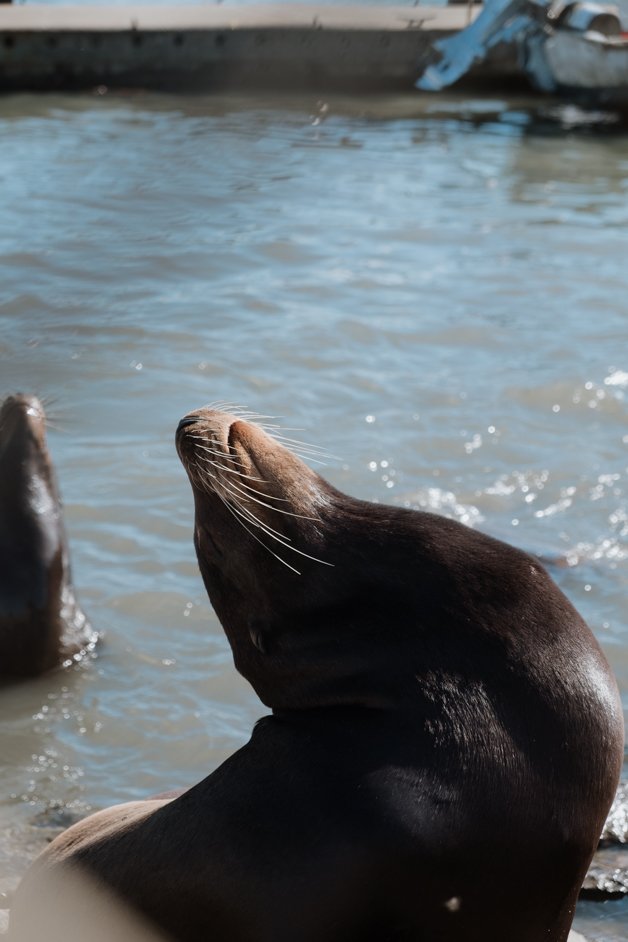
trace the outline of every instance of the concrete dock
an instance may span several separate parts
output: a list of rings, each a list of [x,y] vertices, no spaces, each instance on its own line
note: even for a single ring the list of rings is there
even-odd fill
[[[480,7],[390,6],[253,5],[232,7],[215,5],[141,6],[46,6],[33,3],[20,6],[0,5],[0,90],[44,90],[89,88],[98,86],[159,89],[216,90],[239,89],[388,91],[410,89],[423,68],[433,60],[432,42],[465,27]],[[471,76],[477,80],[490,75],[504,83],[520,76],[513,52],[508,49],[496,49],[489,62]]]

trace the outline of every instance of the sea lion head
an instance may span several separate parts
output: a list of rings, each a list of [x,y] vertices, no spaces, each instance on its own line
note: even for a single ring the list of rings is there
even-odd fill
[[[439,628],[439,596],[446,597],[452,574],[438,560],[446,551],[448,522],[440,517],[441,527],[430,536],[429,517],[400,508],[369,503],[339,492],[295,454],[273,431],[242,411],[205,407],[189,413],[179,423],[175,443],[193,490],[195,509],[194,539],[199,566],[210,599],[231,644],[237,669],[251,682],[263,702],[275,709],[330,704],[386,705],[403,697],[405,691],[414,697],[417,642]]]
[[[196,517],[196,541],[200,540],[205,552],[203,563],[219,562],[224,577],[243,585],[249,577],[256,586],[259,581],[254,571],[244,571],[243,566],[257,560],[255,567],[267,571],[273,560],[298,577],[313,560],[324,541],[321,531],[322,509],[329,503],[331,490],[325,481],[260,425],[250,420],[247,413],[221,411],[207,407],[190,413],[179,423],[176,440],[178,452],[190,479],[195,499]],[[234,525],[239,534],[249,534],[249,539],[233,540]]]
[[[259,652],[275,644],[281,622],[294,614],[303,595],[310,597],[320,580],[320,570],[330,567],[325,530],[325,510],[331,499],[331,488],[297,456],[242,411],[223,411],[209,407],[190,412],[179,424],[176,439],[177,449],[192,486],[195,504],[195,548],[206,589],[233,646],[237,665],[242,668],[242,656],[252,643]]]
[[[339,680],[351,636],[365,624],[363,607],[376,608],[378,604],[367,584],[376,577],[359,564],[372,527],[363,523],[360,502],[340,493],[280,441],[276,433],[241,411],[205,407],[189,413],[179,423],[175,444],[192,486],[195,505],[194,541],[200,569],[210,599],[231,644],[237,669],[251,682],[263,702],[275,708],[345,699],[350,686]],[[324,681],[325,692],[312,690]],[[336,630],[340,620],[343,624],[342,635]],[[337,675],[339,691],[333,691]],[[380,585],[380,603],[385,589]],[[356,661],[355,646],[350,657]]]
[[[35,396],[16,394],[6,398],[0,408],[0,675],[35,676],[95,642],[95,635],[77,604],[71,584],[68,552],[60,498],[54,468],[46,440],[46,415],[41,401]]]
[[[46,418],[43,405],[36,396],[19,394],[8,396],[0,405],[0,481],[4,483],[6,488],[13,486],[19,491],[28,487],[27,480],[16,472],[27,464],[31,472],[36,473],[46,481],[48,489],[53,489],[54,475],[46,441]]]
[[[62,540],[62,533],[59,497],[54,470],[46,440],[46,419],[43,405],[37,397],[18,394],[6,398],[0,408],[0,510],[4,525],[3,529],[15,550],[25,552],[27,557],[36,557],[46,564],[58,553]],[[35,597],[44,590],[39,584]],[[5,589],[5,601],[8,585]]]

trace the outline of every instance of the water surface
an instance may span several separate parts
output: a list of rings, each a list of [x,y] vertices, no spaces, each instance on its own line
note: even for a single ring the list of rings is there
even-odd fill
[[[192,494],[173,447],[174,428],[183,413],[212,399],[228,399],[271,415],[339,457],[322,470],[334,484],[362,498],[435,509],[543,555],[559,584],[591,624],[615,669],[628,706],[628,355],[627,298],[628,138],[612,117],[520,101],[398,98],[271,101],[141,95],[7,96],[0,99],[0,394],[35,391],[52,402],[50,440],[65,502],[77,593],[105,639],[96,660],[1,693],[0,815],[8,830],[0,851],[0,892],[29,857],[34,824],[93,808],[197,781],[244,741],[263,708],[235,672],[226,641],[205,597],[192,551]],[[626,903],[582,906],[578,926],[592,938],[605,942],[625,936]]]

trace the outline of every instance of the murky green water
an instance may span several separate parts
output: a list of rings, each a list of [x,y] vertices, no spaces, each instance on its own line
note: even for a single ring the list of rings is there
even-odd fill
[[[186,411],[211,399],[228,399],[273,415],[340,458],[323,470],[337,486],[365,498],[430,507],[569,565],[552,565],[552,574],[592,625],[616,671],[628,707],[628,135],[611,123],[593,128],[573,109],[532,114],[526,102],[423,100],[261,102],[138,95],[0,98],[0,394],[31,390],[53,400],[50,441],[64,495],[77,591],[95,626],[107,633],[97,660],[0,694],[0,814],[9,827],[0,851],[0,887],[24,861],[34,819],[52,807],[79,811],[197,781],[243,741],[263,709],[233,668],[226,642],[204,596],[192,549],[192,496],[172,444],[177,421]],[[578,925],[594,940],[622,939],[628,911],[623,903],[582,907]]]

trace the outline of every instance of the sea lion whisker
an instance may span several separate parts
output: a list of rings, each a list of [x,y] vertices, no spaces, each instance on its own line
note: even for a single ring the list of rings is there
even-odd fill
[[[238,419],[249,419],[261,425],[261,420],[274,420],[278,417],[263,414],[246,410],[234,410],[233,413]]]
[[[219,493],[218,488],[228,489],[221,476],[212,472],[205,464],[201,464],[197,459],[193,465],[201,482],[209,493]]]
[[[305,552],[290,544],[285,542],[285,540],[271,532],[268,532],[268,536],[274,539],[287,549],[313,561],[327,566],[334,567],[333,563],[321,559]]]
[[[236,468],[232,468],[226,465],[223,470],[238,477],[242,480],[251,481],[265,485],[269,483],[267,480],[243,472]],[[272,498],[278,500],[281,498]]]
[[[235,403],[226,401],[218,401],[214,402],[209,402],[196,411],[199,412],[219,412],[225,414],[232,415],[239,419],[245,419],[249,418],[253,420],[257,419],[276,418],[273,416],[267,416],[249,410]]]
[[[303,454],[318,460],[329,459],[335,457],[324,452],[284,439],[280,439],[276,438],[275,440],[287,447],[296,454]]]
[[[277,418],[276,416],[268,415],[249,410],[235,403],[223,401],[209,403],[201,410],[216,411],[230,414],[240,419],[258,421],[267,419],[274,420]]]
[[[201,450],[218,458],[225,459],[228,457],[230,462],[244,467],[244,463],[231,456],[227,456],[224,452],[212,448],[200,442],[206,441],[201,436],[188,433],[188,436],[200,444],[194,447]],[[314,454],[305,454],[294,448],[289,449],[297,456],[307,460],[312,461],[324,466],[326,463]],[[228,470],[232,473],[236,474],[243,478],[259,483],[266,484],[265,480],[258,477],[225,467],[224,470]],[[272,499],[281,499],[272,497]],[[272,495],[264,495],[270,497]],[[325,454],[321,451],[320,454]],[[310,446],[314,448],[317,446]]]
[[[320,457],[316,457],[314,454],[303,452],[292,446],[286,446],[292,455],[299,458],[308,463],[314,463],[323,467],[327,466],[327,462]],[[279,444],[283,444],[282,442],[278,442]]]
[[[237,488],[234,483],[234,487],[248,499],[253,501],[258,504],[279,513],[296,518],[315,521],[317,517],[307,516],[288,511],[280,507],[276,507],[265,502],[253,496],[253,494],[243,492],[241,488]]]
[[[281,435],[273,431],[272,436],[277,439],[278,438],[309,449],[321,452],[326,453],[325,449],[315,443],[293,438],[282,433],[286,431],[298,431],[301,429],[290,429],[279,426],[275,427],[282,429]]]
[[[230,492],[238,502],[238,506],[242,506],[242,497],[253,502],[278,512],[287,514],[288,512],[284,511],[280,508],[273,507],[272,505],[266,504],[258,499],[241,491],[241,490],[227,485],[224,481],[220,481],[220,485],[226,490]],[[290,514],[293,516],[298,516],[294,514]]]
[[[232,506],[235,510],[243,515],[245,519],[246,519],[257,528],[260,529],[269,536],[277,538],[285,536],[279,532],[275,530],[269,525],[255,516],[253,512],[236,501]],[[288,537],[283,537],[287,540],[291,539]]]
[[[293,566],[291,565],[269,547],[254,533],[249,529],[234,508],[220,495],[218,495],[223,502],[226,508],[249,535],[255,540],[269,553],[286,567],[295,573],[300,576],[301,572]]]
[[[220,473],[216,474],[209,469],[207,460],[204,458],[202,464],[199,458],[194,461],[193,465],[201,482],[209,493],[216,493],[220,496],[218,488],[222,488],[226,490],[230,490],[223,480]],[[221,467],[217,466],[218,473],[222,471]],[[214,465],[214,461],[208,463]]]
[[[280,429],[284,432],[304,432],[306,428],[302,427],[293,427],[282,425],[268,425],[267,428],[274,429]],[[318,446],[312,446],[315,447],[320,447]]]
[[[312,463],[325,467],[327,466],[327,462],[323,461],[322,459],[316,458],[311,455],[301,453],[295,449],[291,449],[292,454],[300,458],[305,462]]]
[[[225,459],[231,456],[226,450],[215,447],[211,447],[202,443],[206,441],[207,439],[201,436],[189,435],[190,438],[196,443],[194,447],[200,450],[202,450],[215,456],[224,459]]]
[[[223,412],[236,410],[241,408],[239,405],[233,402],[224,400],[216,400],[218,401],[213,401],[206,404],[197,411],[221,411]]]
[[[200,443],[207,440],[200,436],[195,436],[191,435],[190,437],[194,442],[198,442],[200,444],[194,446],[197,450],[201,450],[220,458],[224,460],[230,456],[228,452],[215,447],[214,448]]]
[[[271,494],[267,494],[264,492],[250,486],[242,481],[240,486],[249,494],[255,494],[268,499],[286,503],[290,502],[288,498],[282,498]],[[224,468],[225,471],[229,471],[229,468]],[[261,481],[261,483],[268,483],[257,479]],[[241,478],[246,476],[240,475]]]
[[[322,458],[326,458],[336,460],[340,460],[337,456],[324,450],[319,446],[305,442],[282,435],[274,433],[270,433],[274,439],[287,445],[291,450],[298,451],[310,454],[315,457],[318,456]]]
[[[197,456],[199,460],[220,470],[234,475],[242,479],[250,480],[262,484],[268,483],[263,479],[246,474],[238,469],[229,467],[227,464],[220,463],[203,456]],[[226,456],[222,455],[219,457],[225,458]],[[282,498],[272,498],[279,500]]]
[[[332,567],[334,566],[334,564],[313,556],[305,552],[290,544],[285,542],[285,540],[290,538],[276,535],[276,531],[273,531],[264,524],[259,522],[265,533],[273,539],[274,539],[286,548],[315,562]],[[246,513],[246,508],[239,507],[238,509]]]
[[[244,463],[221,451],[209,448],[208,446],[200,444],[194,445],[195,449],[204,451],[224,460],[228,459],[232,463],[244,467]],[[189,436],[199,442],[203,441],[203,439],[193,436]]]
[[[290,537],[280,533],[258,518],[247,508],[242,506],[237,500],[238,495],[233,494],[236,500],[236,506],[231,505],[223,495],[219,495],[225,504],[233,511],[244,517],[250,523],[261,529],[271,538],[275,540],[288,549],[311,560],[321,564],[333,567],[334,564],[313,556],[297,548],[290,543]],[[235,493],[229,488],[227,488],[224,482],[220,482],[221,486],[232,493]],[[287,513],[278,508],[274,508],[269,508],[280,512]],[[300,515],[290,514],[292,516],[298,516]],[[256,503],[264,503],[262,502],[256,501]]]
[[[228,456],[228,452],[218,448],[216,442],[214,448],[210,448],[206,443],[207,439],[206,435],[201,435],[188,432],[187,436],[195,442],[201,443],[197,447],[223,458]]]
[[[67,432],[67,428],[63,426],[56,421],[51,419],[47,414],[45,420],[45,426],[55,431],[63,433]]]
[[[241,413],[249,411],[246,407],[238,403],[232,402],[223,402],[220,407],[220,411],[231,414]]]
[[[43,419],[46,427],[52,428],[58,431],[66,431],[61,424],[58,424],[64,410],[58,408],[58,401],[57,397],[50,397],[38,396],[39,401],[44,409]],[[51,410],[54,405],[55,408]]]
[[[220,489],[231,495],[236,509],[240,512],[247,514],[247,519],[258,528],[262,529],[271,537],[274,533],[278,537],[284,535],[275,530],[267,524],[257,518],[249,509],[242,506],[240,495],[235,491],[224,481],[219,476],[204,468],[195,461],[194,465],[202,483],[211,493],[215,493],[222,501],[227,506],[232,507],[228,500],[220,491]],[[286,540],[291,538],[284,537]],[[215,482],[215,485],[210,482]]]
[[[215,493],[217,488],[210,482],[210,478],[220,484],[218,477],[205,469],[197,461],[191,462],[191,467],[195,472],[195,474],[201,485],[202,485],[211,493]]]
[[[245,519],[259,527],[269,536],[274,539],[286,548],[313,561],[317,562],[321,564],[333,567],[334,564],[313,556],[299,549],[287,542],[290,538],[274,530],[254,516],[251,511],[239,504],[235,508],[231,507],[246,516]]]
[[[285,502],[289,502],[287,498],[281,498],[261,491],[248,485],[241,480],[239,487],[235,482],[232,482],[235,489],[239,491],[247,498],[253,500],[257,503],[263,504],[274,510],[281,510],[281,508],[277,508],[271,505],[264,504],[262,500],[257,499],[254,495],[258,495],[259,498],[265,498],[268,500],[273,500]]]

